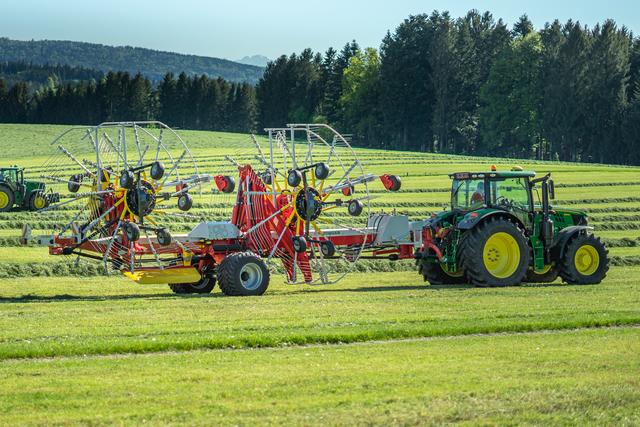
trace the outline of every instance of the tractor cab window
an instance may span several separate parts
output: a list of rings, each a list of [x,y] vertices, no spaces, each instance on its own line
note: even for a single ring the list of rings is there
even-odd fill
[[[17,182],[17,172],[18,171],[9,169],[7,170],[2,171],[4,181],[6,182],[13,183]]]
[[[482,207],[485,203],[484,180],[474,180],[470,179],[458,180],[454,179],[452,186],[452,209],[469,210],[476,209]]]
[[[495,180],[492,180],[490,184],[491,192],[491,204],[495,206],[514,207],[523,210],[530,210],[531,203],[528,188],[528,179],[521,177],[516,178],[507,178]]]

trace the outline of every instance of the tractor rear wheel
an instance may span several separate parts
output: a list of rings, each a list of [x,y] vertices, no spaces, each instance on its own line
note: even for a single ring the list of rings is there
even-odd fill
[[[561,264],[560,275],[564,281],[570,284],[596,284],[601,282],[606,276],[609,266],[608,251],[600,239],[591,234],[579,234],[568,242],[565,248],[564,254]]]
[[[232,296],[256,296],[264,294],[269,284],[269,271],[264,260],[252,252],[240,252],[229,255],[221,262],[217,268],[217,274],[220,288],[225,295]]]
[[[428,282],[432,285],[440,285],[463,284],[468,283],[463,271],[460,270],[455,273],[449,273],[446,268],[446,264],[422,262],[420,273],[424,276],[424,281]]]
[[[170,284],[169,286],[174,293],[179,294],[200,294],[211,293],[215,286],[216,282],[215,278],[211,277],[203,277],[199,282],[191,284],[186,283],[182,284]]]
[[[0,186],[0,212],[6,212],[10,210],[13,206],[15,202],[15,197],[12,191],[8,187],[4,186]]]
[[[520,284],[525,277],[529,263],[529,247],[523,232],[517,225],[506,219],[495,217],[489,219],[463,234],[460,245],[460,261],[469,281],[473,284],[480,287],[491,287],[514,286]]]

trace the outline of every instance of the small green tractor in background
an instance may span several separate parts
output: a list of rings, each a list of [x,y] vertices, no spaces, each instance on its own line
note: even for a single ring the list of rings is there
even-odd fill
[[[600,239],[593,235],[587,221],[587,214],[580,210],[556,208],[549,204],[554,197],[554,183],[549,174],[537,179],[535,173],[517,168],[507,171],[498,171],[493,166],[489,172],[464,172],[452,174],[451,209],[435,214],[427,220],[422,231],[422,245],[416,256],[420,272],[430,284],[450,284],[471,283],[477,286],[511,286],[526,282],[552,282],[559,276],[566,282],[572,284],[594,284],[603,281],[609,267],[608,251]]]
[[[55,193],[50,189],[47,193],[45,184],[40,182],[30,181],[24,179],[24,168],[15,167],[0,168],[0,212],[6,212],[12,209],[14,205],[34,211],[46,208],[51,203],[56,203],[60,201],[59,193]]]

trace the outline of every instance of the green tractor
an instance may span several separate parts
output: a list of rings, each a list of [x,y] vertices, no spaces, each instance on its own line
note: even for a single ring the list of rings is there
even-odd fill
[[[513,286],[525,282],[552,282],[559,276],[568,284],[596,284],[604,279],[609,267],[608,251],[600,239],[593,235],[587,221],[587,214],[579,210],[552,207],[550,201],[554,198],[554,183],[549,174],[536,179],[536,173],[515,168],[510,171],[498,171],[493,166],[489,172],[465,172],[452,174],[451,209],[433,215],[426,222],[422,232],[422,245],[416,256],[420,272],[430,284],[455,284],[470,283],[480,287]]]
[[[40,182],[30,181],[24,179],[24,168],[12,167],[0,168],[0,212],[6,212],[12,209],[16,205],[34,211],[42,209],[46,207],[51,203],[59,202],[60,198],[58,193],[54,193],[50,189],[47,193],[45,184]]]

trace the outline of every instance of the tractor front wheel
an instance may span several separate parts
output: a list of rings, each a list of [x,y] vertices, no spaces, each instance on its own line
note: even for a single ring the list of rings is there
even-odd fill
[[[591,234],[580,234],[571,239],[565,248],[564,254],[561,264],[560,275],[565,282],[571,284],[596,284],[601,282],[606,276],[609,266],[608,251],[600,239]]]
[[[442,285],[463,284],[468,283],[463,271],[459,270],[457,273],[452,273],[447,270],[446,264],[422,262],[421,264],[420,273],[424,276],[424,281],[428,282],[432,285]]]
[[[524,280],[529,264],[529,248],[523,232],[517,225],[506,219],[495,217],[489,219],[463,234],[460,245],[460,255],[461,265],[465,272],[469,281],[478,287],[491,287],[514,286],[519,284]]]
[[[221,262],[217,268],[217,276],[220,288],[225,295],[230,296],[258,296],[264,294],[268,287],[270,278],[269,271],[266,264],[262,259],[252,252],[240,252],[229,255]]]
[[[191,284],[186,283],[182,284],[170,284],[169,286],[174,293],[179,294],[202,294],[211,293],[215,286],[216,282],[215,278],[211,277],[203,277],[199,282]]]
[[[45,208],[48,204],[47,200],[43,191],[34,191],[31,195],[29,199],[29,210],[33,211],[37,211]]]
[[[525,279],[526,282],[531,283],[549,283],[554,282],[557,278],[559,274],[559,270],[557,266],[553,265],[547,265],[542,273],[537,273],[531,269],[528,270]]]
[[[13,192],[8,188],[4,186],[0,186],[0,212],[6,212],[10,210],[13,206],[15,202],[15,197]]]

